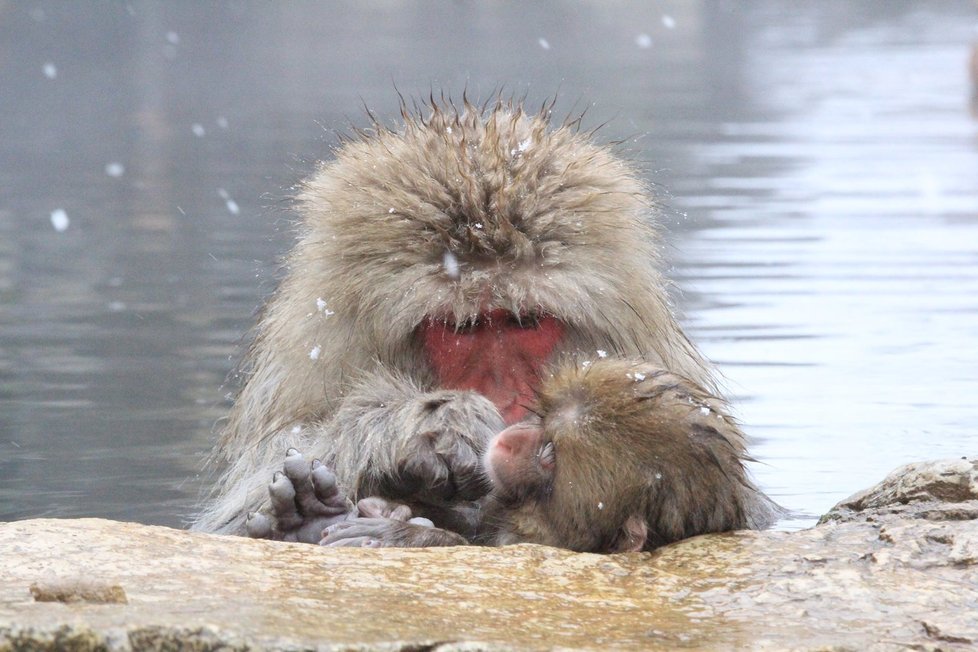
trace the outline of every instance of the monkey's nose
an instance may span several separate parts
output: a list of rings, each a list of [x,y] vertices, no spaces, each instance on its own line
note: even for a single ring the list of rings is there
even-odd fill
[[[494,444],[500,451],[509,456],[515,457],[519,457],[525,454],[534,444],[537,438],[537,429],[520,425],[508,427],[497,435]]]
[[[497,439],[493,443],[493,447],[505,454],[509,456],[512,456],[514,452],[510,442],[501,437],[497,437]]]

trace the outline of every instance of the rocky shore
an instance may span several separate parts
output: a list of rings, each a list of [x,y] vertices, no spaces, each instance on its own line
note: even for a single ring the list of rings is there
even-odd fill
[[[601,556],[527,545],[498,548],[340,549],[197,534],[172,529],[94,519],[21,521],[0,524],[0,650],[512,650],[563,649],[953,650],[978,648],[978,458],[918,462],[896,470],[881,483],[840,503],[812,529],[795,532],[742,532],[693,538],[650,553]]]

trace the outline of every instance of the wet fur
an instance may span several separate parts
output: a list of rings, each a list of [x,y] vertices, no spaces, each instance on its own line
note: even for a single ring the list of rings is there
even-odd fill
[[[643,548],[647,550],[697,534],[768,526],[780,509],[757,489],[747,474],[745,437],[723,401],[687,379],[657,367],[620,360],[607,360],[563,366],[543,384],[537,409],[542,417],[543,439],[556,445],[556,474],[545,485],[521,487],[526,495],[490,495],[482,541],[493,544],[531,542],[591,552],[612,552],[621,549],[629,532],[626,524],[633,516],[647,528]]]

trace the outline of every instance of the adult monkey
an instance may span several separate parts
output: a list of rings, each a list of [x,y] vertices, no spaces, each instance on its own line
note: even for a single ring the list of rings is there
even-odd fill
[[[652,203],[634,169],[580,132],[578,120],[550,129],[551,103],[534,116],[502,101],[482,110],[465,101],[460,109],[432,100],[426,117],[402,107],[403,126],[395,132],[374,121],[374,129],[345,144],[305,184],[297,200],[301,217],[298,241],[286,261],[286,275],[260,317],[242,369],[244,381],[214,455],[229,465],[195,526],[197,530],[244,534],[247,515],[268,503],[268,483],[291,447],[324,461],[353,498],[378,495],[409,503],[443,527],[458,529],[455,508],[485,492],[478,460],[492,435],[525,418],[540,374],[562,357],[610,357],[653,363],[712,389],[710,370],[676,323],[663,278]],[[333,516],[299,505],[295,523],[279,524],[301,540]]]

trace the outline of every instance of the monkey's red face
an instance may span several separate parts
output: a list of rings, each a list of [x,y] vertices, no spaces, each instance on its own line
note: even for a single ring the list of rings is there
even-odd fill
[[[516,314],[501,309],[485,312],[475,319],[457,324],[448,319],[429,318],[422,323],[419,333],[425,353],[436,375],[440,388],[476,391],[490,399],[499,410],[507,424],[517,423],[527,415],[527,406],[533,404],[534,392],[543,367],[564,335],[564,325],[552,315],[532,313]]]

